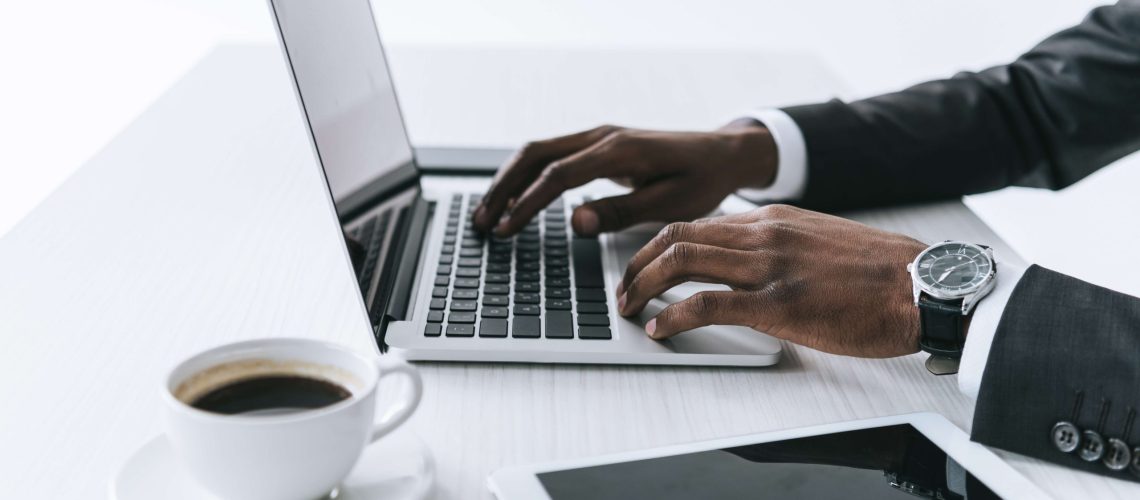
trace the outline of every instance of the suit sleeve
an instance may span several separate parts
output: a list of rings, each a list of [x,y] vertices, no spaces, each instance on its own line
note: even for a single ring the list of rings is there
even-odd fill
[[[1140,0],[1128,0],[1093,10],[1081,24],[1053,35],[1010,64],[921,84],[898,92],[849,103],[838,101],[783,109],[800,126],[807,146],[808,182],[799,204],[812,209],[837,210],[950,198],[1016,185],[1059,189],[1140,148]]]
[[[1035,265],[1028,269],[1013,292],[1000,320],[985,368],[975,410],[971,438],[981,443],[1075,468],[1140,482],[1140,469],[1115,471],[1106,466],[1106,457],[1128,461],[1108,447],[1110,437],[1124,441],[1128,454],[1140,447],[1140,428],[1128,430],[1131,410],[1140,411],[1140,323],[1140,299],[1119,293]],[[1100,450],[1095,449],[1095,439],[1055,432],[1058,422],[1069,422],[1081,431],[1092,430],[1103,440]],[[1079,457],[1086,446],[1094,446],[1089,457],[1101,455],[1091,462]],[[1063,451],[1063,442],[1072,438],[1078,445],[1075,450]],[[1140,422],[1133,422],[1131,427],[1140,427]]]

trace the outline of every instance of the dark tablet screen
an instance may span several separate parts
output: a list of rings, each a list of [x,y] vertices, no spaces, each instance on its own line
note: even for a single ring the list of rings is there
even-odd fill
[[[539,480],[553,500],[649,498],[659,500],[684,499],[816,499],[837,498],[859,500],[934,498],[957,499],[981,499],[998,498],[993,492],[910,425],[902,424],[730,448],[537,474]]]

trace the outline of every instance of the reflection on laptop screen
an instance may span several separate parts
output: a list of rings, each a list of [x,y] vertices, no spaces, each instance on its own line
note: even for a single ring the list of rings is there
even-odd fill
[[[282,37],[321,163],[338,210],[342,216],[355,205],[391,186],[389,175],[407,169],[414,175],[412,150],[407,137],[368,0],[273,0],[273,5]]]

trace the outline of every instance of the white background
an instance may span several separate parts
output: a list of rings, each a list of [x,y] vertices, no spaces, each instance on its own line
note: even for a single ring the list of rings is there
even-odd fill
[[[864,2],[761,0],[666,1],[658,0],[418,0],[414,1],[374,0],[386,43],[394,46],[428,44],[441,46],[754,49],[816,52],[841,78],[856,98],[966,69],[979,69],[1011,59],[1049,33],[1078,22],[1097,1],[873,0]],[[50,2],[6,2],[0,15],[0,234],[5,233],[214,46],[228,42],[273,43],[273,31],[262,0],[57,0]],[[1140,232],[1133,218],[1140,213],[1140,198],[1130,194],[1140,183],[1140,159],[1130,158],[1061,193],[1014,189],[971,199],[970,204],[1027,259],[1139,296],[1140,270],[1115,264],[1129,261]]]

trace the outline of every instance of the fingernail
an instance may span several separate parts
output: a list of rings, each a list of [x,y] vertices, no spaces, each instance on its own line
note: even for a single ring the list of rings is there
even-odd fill
[[[624,281],[619,281],[619,282],[616,289],[616,294],[620,297],[624,295],[625,290],[624,285]]]
[[[650,337],[653,337],[656,330],[656,318],[652,318],[645,326],[645,330]]]
[[[509,223],[509,220],[503,219],[494,229],[494,233],[498,236],[504,236],[506,235]]]
[[[593,235],[597,233],[599,228],[599,222],[597,214],[592,209],[584,207],[580,207],[576,212],[574,217],[577,221],[576,227],[580,235]]]
[[[627,300],[627,296],[625,293],[621,293],[619,297],[618,302],[619,312],[624,311],[625,309],[626,304]]]

